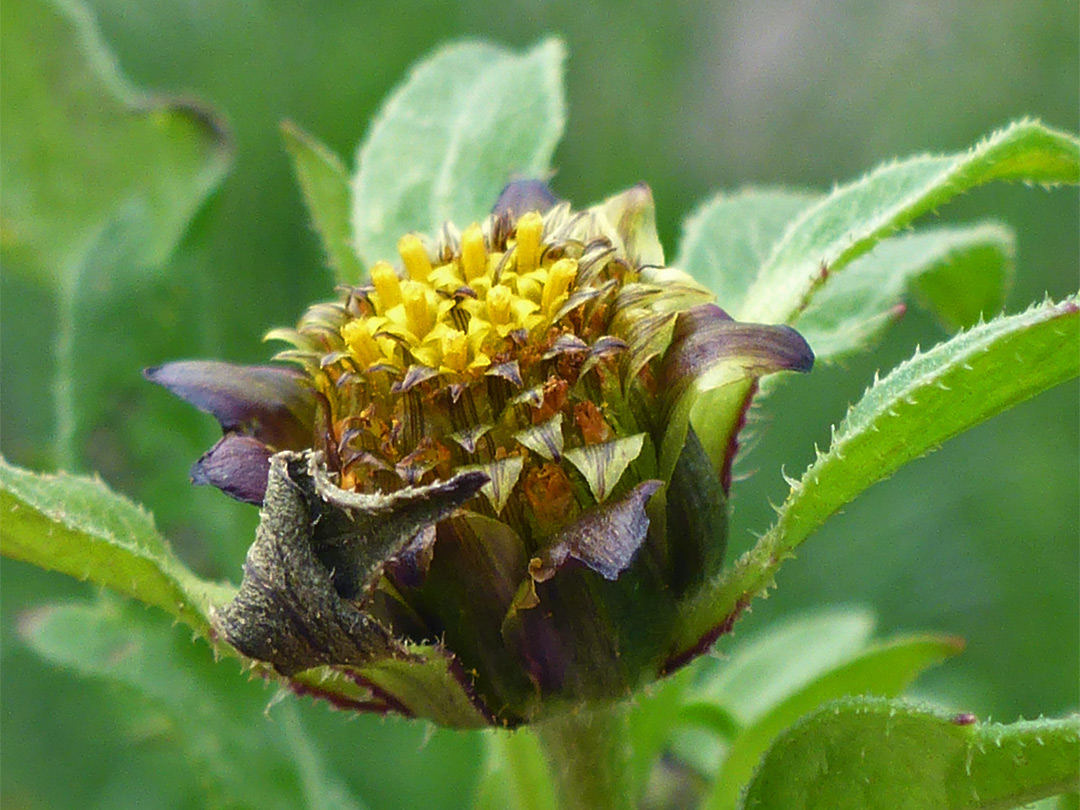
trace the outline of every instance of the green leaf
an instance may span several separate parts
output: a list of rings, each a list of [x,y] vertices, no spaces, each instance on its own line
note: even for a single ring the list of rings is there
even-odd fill
[[[315,228],[320,238],[329,265],[338,283],[355,285],[361,281],[364,271],[350,239],[350,216],[351,194],[348,173],[340,158],[323,144],[291,122],[287,121],[281,125],[281,132],[293,161],[293,166]]]
[[[857,181],[840,187],[808,209],[793,222],[759,271],[742,304],[732,315],[740,320],[779,323],[791,321],[809,303],[815,291],[857,257],[867,252],[878,241],[965,191],[993,180],[1017,180],[1048,185],[1080,182],[1080,142],[1070,134],[1052,130],[1033,120],[1020,120],[992,134],[970,150],[952,155],[915,157],[882,166]]]
[[[558,810],[552,779],[545,756],[538,740],[527,728],[514,731],[495,730],[484,733],[486,747],[485,764],[472,805],[473,810]]]
[[[637,694],[629,710],[629,721],[630,757],[628,766],[632,795],[639,797],[639,804],[644,805],[640,798],[648,785],[658,759],[670,742],[673,720],[679,715],[679,709],[695,674],[693,668],[687,668],[671,677],[655,683]]]
[[[753,723],[763,714],[866,649],[875,630],[876,620],[870,609],[846,606],[819,609],[783,619],[732,648],[724,660],[711,660],[699,678],[691,702],[722,704],[743,726]]]
[[[250,315],[213,288],[219,280],[194,268],[224,265],[220,259],[176,250],[196,212],[222,179],[230,163],[231,142],[212,110],[197,103],[137,89],[124,81],[87,8],[77,0],[26,0],[6,9],[0,44],[5,56],[0,78],[0,186],[0,253],[5,273],[0,318],[16,340],[5,340],[5,368],[28,372],[5,376],[4,452],[24,465],[99,470],[110,482],[155,504],[159,520],[181,529],[189,543],[214,534],[214,541],[194,551],[204,564],[216,557],[222,570],[230,549],[234,566],[253,517],[207,492],[196,492],[184,503],[173,492],[187,483],[184,468],[162,463],[162,458],[194,459],[210,444],[213,428],[198,415],[167,404],[141,378],[139,369],[178,354],[210,354],[220,349],[222,330],[253,318],[265,327],[257,309]],[[207,313],[229,310],[227,323]],[[179,252],[187,265],[166,261]]]
[[[104,228],[124,211],[137,211],[143,234],[139,259],[146,265],[160,264],[170,254],[197,207],[222,179],[230,161],[228,139],[213,112],[192,102],[143,93],[127,83],[101,39],[89,8],[76,0],[26,0],[6,8],[0,43],[6,58],[0,88],[0,114],[5,122],[0,137],[0,184],[5,188],[0,208],[0,239],[6,266],[53,288],[68,287],[82,257]]]
[[[216,489],[191,487],[186,467],[206,451],[220,432],[211,419],[148,383],[141,369],[181,353],[211,354],[209,347],[176,346],[176,326],[195,342],[220,326],[199,305],[208,275],[195,272],[196,257],[170,267],[161,278],[147,280],[145,265],[139,263],[140,238],[137,223],[125,218],[106,228],[82,260],[70,289],[60,291],[56,322],[26,320],[20,309],[4,299],[5,314],[20,321],[19,338],[38,345],[37,355],[51,355],[55,363],[45,375],[35,376],[21,407],[45,410],[49,424],[43,435],[28,439],[53,452],[50,457],[30,457],[36,466],[57,466],[73,471],[98,470],[111,486],[154,506],[157,520],[185,543],[188,559],[218,562],[211,570],[239,575],[238,565],[253,535],[257,510],[223,497]]]
[[[923,671],[960,652],[964,645],[958,639],[940,636],[922,635],[895,639],[876,644],[816,678],[765,712],[733,740],[713,785],[711,792],[702,806],[703,810],[733,810],[737,807],[740,791],[748,782],[761,757],[779,733],[800,718],[828,701],[851,695],[870,694],[893,697],[899,694]]]
[[[289,700],[267,718],[268,693],[242,677],[235,664],[216,664],[205,645],[192,643],[183,630],[167,627],[161,619],[137,607],[103,599],[97,603],[42,608],[25,616],[20,630],[33,649],[48,660],[87,676],[112,680],[135,690],[163,713],[170,729],[216,806],[274,808],[360,808],[360,804],[322,762],[325,754],[317,749],[305,730],[295,703]]]
[[[544,177],[564,126],[565,104],[562,84],[565,49],[558,39],[548,39],[520,55],[489,44],[472,42],[449,45],[417,65],[383,105],[358,152],[357,172],[353,180],[353,235],[358,253],[365,263],[395,258],[398,238],[410,231],[429,232],[446,220],[453,220],[463,227],[486,216],[504,185],[515,177]]]
[[[952,331],[973,326],[983,314],[991,316],[1001,310],[1012,273],[1015,242],[1012,232],[1003,226],[989,223],[961,228],[937,228],[885,240],[854,262],[831,283],[826,283],[793,324],[810,343],[818,360],[828,361],[859,349],[873,340],[904,311],[903,301],[909,289]]]
[[[755,189],[751,188],[729,195],[719,194],[700,205],[683,223],[678,255],[672,265],[689,273],[716,294],[718,304],[730,313],[738,311],[759,269],[790,223],[821,196],[816,194],[780,188]]]
[[[749,741],[758,740],[759,749],[749,762],[750,770],[772,735],[826,699],[864,691],[895,694],[915,673],[902,666],[912,657],[906,652],[890,650],[892,642],[869,644],[876,624],[872,611],[857,607],[832,607],[806,612],[769,625],[766,629],[736,643],[723,660],[707,659],[698,666],[693,688],[688,694],[679,713],[682,726],[674,737],[673,748],[677,756],[703,774],[716,774],[731,744],[736,763],[745,753]],[[912,639],[916,662],[928,660],[917,656],[923,650],[933,659],[942,644],[946,653],[958,651],[954,639]],[[872,683],[878,656],[898,668],[886,671],[880,680]],[[734,787],[744,785],[751,773],[745,770]],[[904,682],[891,689],[892,676],[900,677]],[[771,730],[761,744],[761,730]],[[714,787],[722,795],[725,788]],[[864,662],[872,664],[868,672]]]
[[[1076,716],[1051,720],[1023,721],[1008,725],[971,722],[971,715],[953,715],[900,701],[877,698],[847,698],[821,708],[782,735],[767,754],[743,798],[742,808],[781,808],[845,810],[968,810],[1012,807],[1076,788],[1080,775],[1080,720]]]
[[[0,526],[0,554],[108,587],[165,611],[208,638],[210,633],[209,612],[213,606],[225,604],[232,597],[233,588],[199,579],[177,559],[165,540],[160,536],[149,514],[96,479],[63,474],[51,475],[37,474],[12,466],[0,457],[0,514],[5,515]]]
[[[830,515],[862,491],[910,461],[938,447],[941,443],[990,417],[1080,373],[1080,321],[1076,296],[1061,303],[1048,302],[1016,315],[1001,317],[957,336],[925,353],[919,353],[876,382],[850,411],[834,433],[828,452],[821,455],[793,488],[775,525],[762,541],[781,537],[784,552],[795,547]]]
[[[286,767],[292,766],[299,782],[302,806],[314,810],[361,810],[366,806],[357,799],[338,773],[331,769],[325,761],[325,754],[304,727],[296,701],[285,701],[278,711],[283,733],[282,741],[291,761],[286,763]],[[232,767],[237,777],[246,778],[247,774],[241,762]],[[276,728],[269,732],[276,736]]]
[[[683,605],[683,619],[678,629],[674,651],[687,651],[726,621],[733,621],[755,596],[765,591],[782,560],[791,557],[795,548],[828,517],[873,484],[885,478],[907,462],[935,449],[948,439],[1013,406],[1080,373],[1080,310],[1075,296],[1060,303],[1047,302],[1019,314],[997,318],[915,356],[873,385],[834,431],[829,451],[820,455],[799,481],[790,481],[792,489],[773,527],[728,571]]]

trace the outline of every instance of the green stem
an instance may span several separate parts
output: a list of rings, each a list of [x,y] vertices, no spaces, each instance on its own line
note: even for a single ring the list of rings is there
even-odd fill
[[[547,757],[555,783],[560,810],[628,810],[633,807],[629,769],[630,756],[628,706],[624,703],[603,704],[561,714],[532,727]]]

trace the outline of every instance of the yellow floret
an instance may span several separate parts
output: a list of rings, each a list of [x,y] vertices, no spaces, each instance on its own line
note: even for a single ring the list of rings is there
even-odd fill
[[[547,317],[553,317],[557,308],[565,301],[570,285],[576,277],[578,267],[575,259],[564,258],[555,262],[548,271],[548,277],[544,286],[541,301],[541,309]]]
[[[475,223],[467,228],[462,235],[461,244],[461,260],[465,281],[469,283],[486,273],[487,267],[487,257],[483,234],[479,225]]]
[[[541,215],[535,210],[522,216],[517,223],[517,237],[516,260],[518,273],[526,273],[538,267],[540,256],[540,246],[543,224]]]
[[[434,289],[452,292],[463,285],[463,279],[460,270],[455,262],[451,262],[435,267],[428,276],[427,283]]]
[[[402,284],[402,294],[406,327],[418,341],[423,339],[431,330],[436,322],[436,310],[428,296],[429,289],[426,285],[413,281],[409,281]]]
[[[400,280],[396,272],[390,264],[384,261],[379,261],[372,266],[371,273],[372,283],[379,298],[380,310],[383,312],[401,303],[402,299]]]
[[[495,325],[500,325],[508,323],[511,317],[511,303],[514,297],[513,292],[506,286],[500,284],[494,286],[488,291],[486,300],[488,320]]]
[[[398,241],[398,249],[410,279],[419,282],[427,282],[432,268],[427,252],[418,236],[414,234],[407,234]]]
[[[517,276],[516,283],[517,294],[521,297],[529,300],[538,305],[541,300],[544,280],[546,276],[542,271],[536,271],[523,275]]]
[[[442,365],[451,370],[457,372],[463,372],[468,364],[468,343],[465,333],[455,330],[449,330],[440,338],[440,346]]]
[[[355,360],[361,368],[366,369],[382,360],[383,356],[379,346],[373,335],[368,320],[358,319],[347,322],[341,329],[341,333]]]

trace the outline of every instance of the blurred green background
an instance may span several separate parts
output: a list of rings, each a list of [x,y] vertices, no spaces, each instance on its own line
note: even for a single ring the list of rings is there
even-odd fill
[[[165,266],[132,279],[133,259],[122,251],[96,258],[104,273],[126,274],[124,284],[101,283],[93,310],[78,319],[72,340],[79,398],[88,404],[74,427],[68,466],[91,471],[150,507],[182,556],[202,574],[237,577],[256,511],[187,484],[186,467],[215,439],[216,425],[140,380],[141,367],[184,356],[263,361],[271,351],[259,341],[269,326],[292,323],[308,302],[330,295],[332,285],[294,183],[277,127],[287,117],[324,140],[349,162],[377,104],[422,54],[449,39],[471,35],[522,47],[553,31],[568,43],[569,126],[555,159],[557,193],[583,205],[640,180],[652,184],[662,238],[673,256],[683,216],[713,191],[773,183],[825,189],[895,155],[964,148],[1005,121],[1027,114],[1074,132],[1080,121],[1080,19],[1077,2],[1012,3],[954,0],[869,3],[768,0],[764,2],[514,2],[327,3],[165,0],[149,3],[91,0],[104,38],[135,86],[202,99],[225,119],[233,137],[234,166]],[[1080,398],[1069,384],[992,420],[869,492],[812,539],[778,577],[778,589],[738,626],[737,634],[757,632],[775,617],[814,605],[857,602],[874,607],[884,630],[942,630],[967,638],[967,652],[920,682],[922,694],[1001,721],[1076,708],[1080,673]],[[198,774],[180,755],[165,722],[126,688],[76,677],[41,661],[18,639],[17,622],[35,605],[94,594],[78,583],[5,560],[2,575],[2,789],[3,807],[197,807],[203,803]],[[734,502],[733,553],[748,546],[787,492],[779,467],[796,476],[873,375],[945,336],[914,308],[874,352],[789,382],[761,409]],[[390,719],[351,719],[305,703],[305,726],[356,793],[372,807],[457,807],[476,776],[478,739]],[[37,469],[55,469],[56,296],[6,253],[0,290],[2,450],[11,461]],[[999,217],[1018,231],[1017,277],[1007,308],[1076,290],[1080,265],[1077,192],[991,186],[941,210],[940,222]],[[268,702],[273,691],[236,678],[237,688]],[[22,3],[4,0],[5,18]]]

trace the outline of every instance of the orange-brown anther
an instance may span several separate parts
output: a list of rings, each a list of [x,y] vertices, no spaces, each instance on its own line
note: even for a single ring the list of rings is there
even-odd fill
[[[574,415],[575,421],[582,435],[585,444],[595,444],[605,442],[615,438],[615,434],[604,418],[598,406],[590,400],[585,400],[574,405]]]
[[[532,412],[532,424],[539,424],[546,421],[562,410],[566,402],[569,384],[566,380],[555,377],[550,377],[543,386],[543,403]]]
[[[577,510],[572,485],[567,475],[559,464],[547,463],[537,467],[531,468],[525,480],[525,494],[538,523],[542,530],[549,531],[566,522],[568,517]]]

